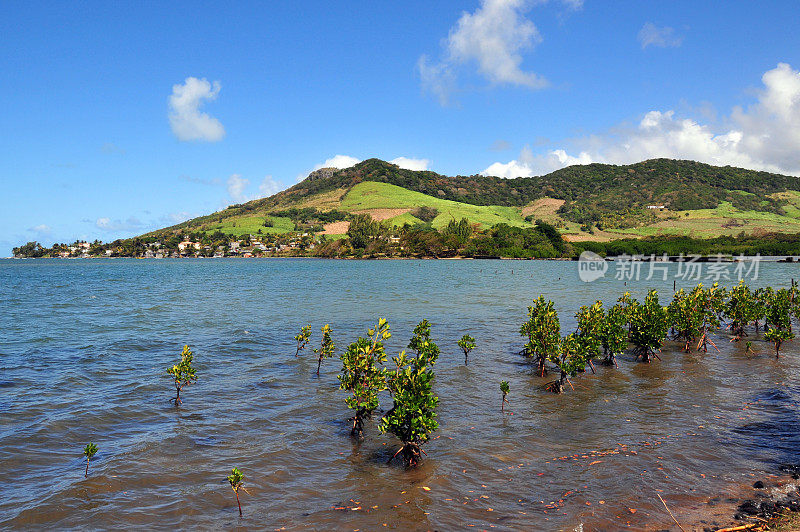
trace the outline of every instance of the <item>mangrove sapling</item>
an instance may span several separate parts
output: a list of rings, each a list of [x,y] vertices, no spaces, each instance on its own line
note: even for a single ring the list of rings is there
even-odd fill
[[[243,489],[247,493],[246,487],[245,489],[242,484],[244,479],[244,476],[238,468],[234,467],[231,474],[227,478],[236,496],[236,498],[240,516],[242,516],[242,512],[241,505],[239,497],[239,488]]]
[[[775,293],[772,287],[763,287],[756,289],[753,293],[753,320],[756,331],[758,333],[761,320],[766,318],[766,308],[768,303]],[[766,323],[764,327],[766,328]]]
[[[302,326],[300,332],[293,338],[297,343],[296,356],[298,356],[300,351],[304,349],[308,343],[311,335],[311,325]]]
[[[720,352],[718,348],[709,337],[709,333],[716,333],[719,329],[721,325],[721,316],[724,311],[727,294],[725,288],[718,287],[718,283],[714,283],[711,287],[702,291],[700,299],[700,309],[702,316],[701,336],[696,349],[702,347],[704,352],[707,352],[707,344],[711,344],[718,353]]]
[[[192,365],[193,361],[193,353],[186,344],[181,354],[181,361],[177,364],[167,369],[167,373],[173,378],[176,391],[176,396],[174,400],[176,406],[182,404],[180,396],[182,388],[194,383],[197,379],[196,370]]]
[[[724,310],[725,292],[716,283],[708,289],[704,288],[702,284],[698,284],[690,293],[686,294],[683,289],[676,292],[671,303],[667,308],[669,323],[677,339],[684,341],[684,351],[688,353],[695,340],[699,337],[696,348],[697,351],[702,347],[705,353],[709,343],[719,351],[716,345],[709,339],[708,334],[717,330],[721,324],[719,316]]]
[[[468,356],[471,350],[473,350],[476,346],[474,338],[467,334],[465,334],[456,344],[463,350],[465,358],[465,365],[468,365]]]
[[[657,353],[666,337],[668,326],[667,310],[659,304],[657,290],[650,290],[642,304],[637,303],[630,306],[630,341],[635,347],[636,359],[641,357],[643,362],[649,363],[651,355],[660,359]]]
[[[575,316],[577,320],[578,326],[576,334],[585,350],[585,361],[590,367],[594,374],[595,370],[591,360],[599,357],[602,344],[602,330],[605,319],[605,314],[602,302],[598,300],[593,306],[582,306]]]
[[[684,352],[689,353],[692,345],[699,332],[701,325],[701,319],[700,315],[696,310],[696,300],[694,291],[688,294],[681,288],[674,295],[670,304],[667,308],[669,324],[674,338],[680,340],[684,343]]]
[[[392,359],[396,366],[394,371],[388,373],[387,386],[393,398],[393,407],[382,417],[379,429],[382,433],[392,433],[402,442],[402,446],[388,461],[401,454],[405,464],[411,467],[416,466],[421,458],[421,445],[428,441],[430,434],[438,428],[435,411],[439,400],[432,390],[434,375],[432,368],[438,359],[439,348],[430,338],[430,324],[425,319],[414,330],[414,335],[408,346],[416,351],[416,356],[410,358],[404,351]]]
[[[324,358],[329,358],[333,357],[335,350],[335,344],[332,339],[330,326],[327,324],[321,328],[322,338],[320,349],[314,349],[314,353],[318,355],[318,361],[317,376],[320,372],[321,363]]]
[[[407,348],[412,349],[418,355],[425,350],[434,350],[437,358],[439,354],[439,348],[431,339],[431,325],[425,318],[413,329],[413,335],[409,342]]]
[[[520,329],[520,334],[529,339],[522,352],[525,356],[533,359],[537,366],[539,375],[543,377],[546,371],[545,364],[549,357],[556,356],[560,353],[560,322],[552,301],[546,301],[542,295],[528,309],[528,321],[523,324]]]
[[[723,315],[729,323],[728,326],[733,336],[731,341],[738,341],[744,336],[746,336],[745,328],[749,323],[758,320],[756,301],[753,294],[742,279],[738,285],[730,289],[728,299],[724,307]]]
[[[501,381],[500,385],[500,389],[502,394],[501,407],[501,413],[504,413],[504,404],[510,404],[508,400],[507,401],[507,396],[510,390],[508,381]]]
[[[351,435],[360,438],[363,433],[363,422],[379,405],[378,393],[386,388],[386,368],[379,367],[387,360],[383,341],[391,337],[387,320],[381,317],[376,328],[368,330],[367,338],[360,337],[347,348],[340,356],[342,363],[342,372],[338,377],[340,384],[340,389],[346,390],[352,394],[346,399],[347,406],[355,411],[352,421]]]
[[[776,358],[779,358],[779,351],[781,346],[784,341],[794,338],[794,335],[791,330],[790,311],[791,302],[789,289],[781,289],[771,292],[765,306],[765,327],[767,330],[764,337],[769,341],[774,343],[775,347]]]
[[[84,447],[83,453],[86,457],[86,461],[85,478],[88,478],[89,463],[92,459],[98,450],[98,446],[91,442]]]
[[[612,365],[616,366],[616,355],[621,354],[628,347],[628,333],[625,328],[628,323],[628,313],[625,307],[621,304],[616,304],[607,311],[600,326],[599,333],[604,356],[603,363],[608,366]]]
[[[588,354],[587,345],[577,334],[571,333],[562,339],[560,344],[561,350],[560,355],[551,355],[550,360],[560,369],[560,375],[558,380],[554,381],[548,385],[548,389],[555,393],[562,393],[565,381],[574,389],[571,382],[569,381],[569,377],[575,377],[578,371],[586,367],[586,358]]]

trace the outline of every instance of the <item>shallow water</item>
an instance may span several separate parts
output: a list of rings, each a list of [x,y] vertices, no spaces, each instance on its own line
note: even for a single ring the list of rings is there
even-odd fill
[[[626,289],[641,298],[649,287],[659,288],[664,305],[672,294],[673,263],[669,281],[624,282],[609,278],[586,284],[578,280],[576,263],[548,261],[327,261],[306,259],[124,260],[0,260],[0,526],[11,528],[228,528],[236,526],[277,529],[462,529],[467,527],[540,530],[668,528],[672,522],[655,494],[660,494],[677,516],[733,484],[800,460],[800,422],[795,405],[800,393],[797,356],[800,340],[788,343],[777,361],[762,336],[750,330],[755,355],[746,355],[744,343],[731,344],[724,333],[715,340],[722,353],[682,354],[672,342],[652,365],[635,363],[630,353],[619,357],[619,368],[600,367],[573,380],[575,389],[558,396],[540,390],[545,383],[516,353],[524,343],[517,332],[531,301],[540,294],[556,301],[564,332],[574,329],[576,308],[601,298],[610,304]],[[385,464],[398,442],[378,433],[375,421],[367,424],[364,442],[350,440],[345,394],[337,389],[338,359],[324,361],[320,378],[309,349],[296,359],[293,337],[302,324],[313,324],[311,347],[319,343],[319,326],[330,322],[340,349],[381,317],[388,318],[394,335],[388,344],[390,356],[405,346],[416,322],[427,317],[442,353],[436,368],[440,428],[425,448],[428,456],[416,470]],[[163,371],[177,359],[184,343],[193,346],[200,381],[184,391],[182,408],[168,402],[175,392]],[[800,275],[797,264],[763,264],[756,285],[785,286]],[[249,494],[242,493],[244,517],[239,519],[235,498],[224,478],[234,465],[242,469]],[[469,331],[479,344],[466,367],[455,341]],[[100,447],[85,480],[82,448],[90,439]],[[499,380],[510,381],[510,414],[500,416]]]

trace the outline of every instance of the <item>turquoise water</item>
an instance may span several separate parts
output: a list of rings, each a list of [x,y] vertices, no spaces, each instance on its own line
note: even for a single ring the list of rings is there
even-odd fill
[[[574,379],[575,389],[557,397],[540,389],[546,383],[516,354],[524,344],[517,331],[532,300],[542,294],[556,302],[565,334],[574,328],[574,311],[599,298],[611,303],[626,289],[641,298],[649,287],[659,288],[665,305],[672,294],[674,263],[668,280],[579,282],[576,263],[552,261],[330,261],[306,259],[125,260],[41,260],[0,260],[0,526],[11,528],[227,528],[232,526],[298,529],[460,529],[468,525],[506,529],[598,529],[668,527],[671,522],[655,494],[659,492],[674,510],[688,516],[729,486],[798,461],[798,341],[788,344],[777,361],[763,338],[750,330],[756,355],[719,334],[720,353],[684,354],[670,341],[660,360],[644,366],[627,354],[619,357],[619,368],[601,368]],[[320,325],[330,323],[340,349],[380,318],[387,317],[394,335],[388,345],[390,356],[405,346],[416,322],[427,317],[443,353],[436,367],[440,429],[425,449],[429,455],[415,471],[385,463],[398,442],[379,434],[373,421],[360,445],[349,438],[348,411],[337,382],[338,359],[324,361],[320,378],[310,350],[296,358],[293,337],[302,324],[313,324],[311,347],[318,345]],[[177,360],[184,343],[194,349],[199,381],[184,391],[180,409],[168,401],[175,393],[163,370]],[[762,264],[757,285],[785,286],[800,274],[797,264]],[[239,519],[235,498],[224,478],[235,465],[245,473],[244,517]],[[466,332],[479,344],[466,367],[456,342]],[[510,415],[500,416],[499,380],[510,381]],[[100,449],[85,479],[82,447],[91,439]]]

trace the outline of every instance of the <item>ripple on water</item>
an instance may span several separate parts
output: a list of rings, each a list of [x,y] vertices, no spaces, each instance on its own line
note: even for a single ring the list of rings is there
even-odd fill
[[[653,490],[658,487],[674,512],[779,463],[799,463],[800,424],[793,408],[800,393],[797,348],[792,342],[777,362],[761,335],[751,334],[756,356],[721,337],[721,354],[683,354],[671,342],[651,365],[636,363],[630,353],[618,358],[619,367],[599,367],[572,380],[575,387],[559,397],[540,390],[554,375],[541,378],[516,354],[522,346],[518,331],[531,301],[541,293],[557,302],[565,332],[574,328],[574,310],[600,297],[611,302],[626,288],[640,298],[650,285],[608,280],[576,288],[574,263],[517,261],[147,261],[90,261],[0,261],[0,328],[10,333],[0,349],[0,526],[20,528],[201,528],[378,529],[461,529],[470,524],[501,529],[609,529],[663,525],[670,520]],[[406,347],[412,327],[425,316],[442,351],[436,372],[440,428],[425,448],[429,455],[416,471],[385,463],[397,448],[397,441],[376,431],[380,412],[367,425],[364,442],[349,439],[349,416],[336,376],[341,362],[327,359],[318,378],[313,351],[323,322],[331,324],[339,351],[381,316],[389,318],[394,336],[386,343],[390,357]],[[175,391],[164,369],[177,359],[184,343],[194,349],[199,381],[183,391],[181,408],[169,402]],[[243,470],[250,493],[242,495],[245,515],[241,522],[225,476],[234,465]],[[789,265],[765,264],[759,283],[783,284]],[[312,342],[297,358],[292,337],[307,322],[313,325]],[[90,439],[101,447],[86,480],[81,449]],[[455,341],[467,332],[478,338],[467,367]],[[499,380],[512,384],[506,416],[500,414]],[[383,409],[392,402],[384,393]]]

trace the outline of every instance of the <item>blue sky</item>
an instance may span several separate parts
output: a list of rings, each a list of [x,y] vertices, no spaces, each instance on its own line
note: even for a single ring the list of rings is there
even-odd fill
[[[671,2],[575,0],[493,0],[458,2],[228,2],[5,2],[0,3],[0,257],[9,255],[11,247],[33,239],[45,243],[130,236],[288,187],[315,167],[376,157],[447,174],[538,175],[569,164],[597,161],[623,164],[661,155],[800,174],[800,47],[796,2]]]

